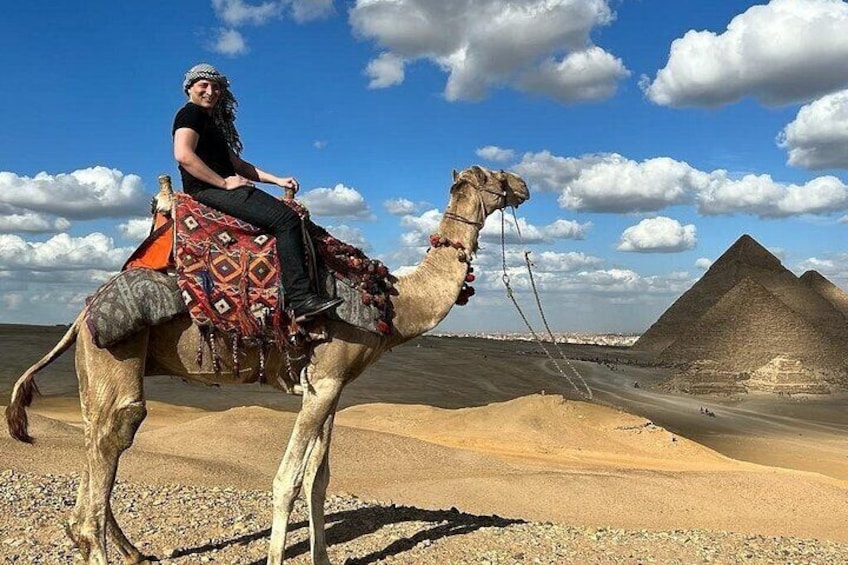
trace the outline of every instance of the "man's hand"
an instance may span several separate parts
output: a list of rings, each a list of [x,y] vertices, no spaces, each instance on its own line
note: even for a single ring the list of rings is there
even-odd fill
[[[224,180],[225,184],[223,188],[226,190],[233,190],[242,187],[253,187],[255,186],[254,182],[249,179],[240,175],[236,174],[225,178]]]
[[[290,191],[293,193],[297,193],[300,186],[297,180],[293,177],[283,177],[278,180],[277,184],[287,192]]]

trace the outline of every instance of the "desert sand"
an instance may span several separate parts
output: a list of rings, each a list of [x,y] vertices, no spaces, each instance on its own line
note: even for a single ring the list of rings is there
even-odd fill
[[[596,395],[592,402],[582,401],[533,343],[425,337],[392,351],[343,393],[332,446],[328,538],[334,563],[848,563],[848,395],[781,397],[763,394],[740,397],[696,397],[664,392],[657,386],[668,377],[661,369],[637,366],[639,353],[623,349],[568,345],[568,355],[605,362],[575,362]],[[270,487],[300,400],[262,386],[206,387],[163,376],[146,379],[149,416],[122,460],[114,508],[131,540],[166,563],[261,563],[270,524]],[[37,378],[43,394],[30,411],[34,447],[0,437],[0,563],[68,563],[76,553],[62,535],[60,521],[72,507],[77,474],[83,462],[81,423],[70,351]],[[0,326],[0,398],[7,399],[14,379],[54,344],[64,329]],[[307,563],[302,509],[299,505],[289,552],[295,563]]]

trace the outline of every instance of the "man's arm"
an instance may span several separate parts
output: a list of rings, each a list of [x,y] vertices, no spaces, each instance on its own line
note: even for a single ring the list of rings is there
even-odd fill
[[[190,174],[194,177],[213,186],[223,189],[230,190],[243,186],[249,186],[253,183],[247,178],[238,174],[224,178],[211,169],[196,153],[196,149],[199,139],[199,134],[191,128],[178,128],[174,134],[174,156],[177,162]]]
[[[296,193],[299,188],[299,184],[294,177],[280,177],[260,169],[251,163],[243,159],[231,151],[230,158],[237,174],[257,182],[269,183],[277,185],[284,189],[291,189]]]

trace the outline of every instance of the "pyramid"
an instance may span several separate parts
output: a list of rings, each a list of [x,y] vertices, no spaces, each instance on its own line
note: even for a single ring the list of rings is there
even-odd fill
[[[815,291],[826,300],[844,316],[848,319],[848,294],[832,283],[826,278],[815,270],[811,270],[806,272],[800,277],[800,281],[810,288]]]
[[[838,372],[843,362],[839,349],[833,340],[807,319],[784,303],[778,296],[750,277],[745,277],[726,293],[684,333],[659,355],[660,360],[671,363],[681,364],[709,361],[722,370],[739,373],[751,373],[770,363],[777,356],[799,361],[800,366]]]
[[[775,296],[778,301],[831,338],[848,342],[848,319],[820,294],[802,282],[781,264],[780,260],[763,247],[746,233],[738,239],[708,270],[699,281],[683,294],[639,339],[633,346],[635,350],[661,354],[674,342],[689,332],[696,323],[733,288],[746,277],[757,283]]]

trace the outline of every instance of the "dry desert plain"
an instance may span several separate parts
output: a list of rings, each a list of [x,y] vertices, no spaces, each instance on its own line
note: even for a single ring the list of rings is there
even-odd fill
[[[425,336],[390,352],[343,393],[331,454],[332,477],[327,507],[330,556],[334,563],[622,563],[633,564],[751,563],[848,564],[848,395],[814,397],[694,397],[664,392],[657,386],[668,376],[663,369],[641,366],[639,355],[624,348],[570,345],[562,347],[594,390],[594,401],[582,402],[539,348],[530,342]],[[113,506],[118,520],[139,548],[166,563],[263,563],[270,523],[270,487],[300,400],[261,386],[207,387],[164,376],[146,379],[149,415],[122,461]],[[34,446],[0,437],[0,563],[72,563],[80,557],[63,534],[61,522],[73,505],[83,442],[71,351],[37,377],[42,393],[30,411]],[[56,343],[65,328],[0,325],[0,404],[7,402],[13,381]],[[299,502],[287,554],[293,563],[307,563],[305,512]]]

